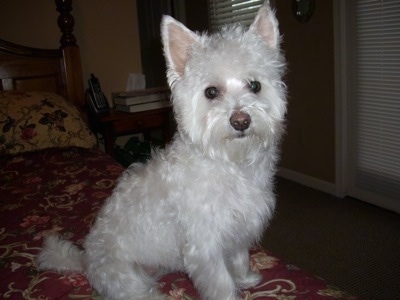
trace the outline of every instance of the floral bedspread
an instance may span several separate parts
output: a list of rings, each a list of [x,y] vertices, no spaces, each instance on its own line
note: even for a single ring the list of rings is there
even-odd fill
[[[101,299],[91,287],[83,274],[75,273],[61,275],[51,272],[38,272],[35,266],[35,258],[46,235],[56,232],[65,238],[81,244],[102,203],[111,192],[123,168],[100,151],[80,148],[68,148],[64,149],[49,149],[39,152],[26,153],[14,156],[0,156],[0,299]],[[242,293],[244,299],[356,299],[328,285],[321,279],[309,275],[292,265],[286,264],[277,257],[264,249],[256,248],[251,251],[251,268],[263,275],[263,281],[255,288]],[[160,288],[169,300],[178,299],[199,299],[190,279],[184,274],[174,273],[164,276],[159,282]]]

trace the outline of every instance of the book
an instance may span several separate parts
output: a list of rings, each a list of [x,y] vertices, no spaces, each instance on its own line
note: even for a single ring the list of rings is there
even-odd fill
[[[129,97],[124,98],[120,97],[113,98],[115,106],[116,105],[134,105],[152,102],[166,100],[167,98],[167,94],[165,93],[156,93],[158,94],[153,94],[141,96]]]
[[[169,92],[168,88],[164,87],[160,87],[156,88],[152,88],[141,90],[130,91],[118,92],[112,92],[112,98],[115,105],[133,105],[152,102],[163,100],[167,100],[169,96]]]
[[[168,100],[163,100],[161,101],[157,101],[132,105],[116,105],[115,108],[117,111],[128,112],[137,112],[150,110],[162,108],[171,106],[171,102]]]

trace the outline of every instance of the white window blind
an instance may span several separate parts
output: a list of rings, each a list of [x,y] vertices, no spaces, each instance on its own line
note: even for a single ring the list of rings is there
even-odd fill
[[[356,123],[355,143],[356,151],[354,176],[354,183],[357,189],[373,193],[377,202],[376,194],[391,199],[398,200],[396,211],[400,208],[400,0],[357,0],[356,11],[356,93],[356,108],[355,113]]]
[[[222,26],[227,24],[239,22],[246,26],[250,26],[259,8],[264,2],[264,0],[209,0],[210,8],[210,26],[212,31],[218,30]]]

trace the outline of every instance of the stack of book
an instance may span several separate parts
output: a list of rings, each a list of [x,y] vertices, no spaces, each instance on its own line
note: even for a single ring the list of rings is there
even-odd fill
[[[169,97],[169,89],[166,87],[159,87],[155,88],[151,88],[147,89],[130,91],[118,92],[113,92],[112,97],[115,107],[116,111],[129,112],[137,112],[156,109],[165,107],[169,107],[171,105]]]

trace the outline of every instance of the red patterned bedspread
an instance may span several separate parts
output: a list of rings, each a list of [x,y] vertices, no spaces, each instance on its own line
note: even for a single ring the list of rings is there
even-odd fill
[[[111,193],[116,180],[124,169],[99,150],[91,150],[79,148],[70,148],[66,149],[50,149],[40,152],[26,153],[21,155],[0,157],[0,299],[101,299],[92,289],[83,275],[75,273],[62,275],[51,272],[37,272],[35,265],[35,256],[38,252],[44,237],[50,233],[56,232],[65,238],[81,243],[105,198]],[[332,287],[322,280],[309,275],[295,267],[284,263],[278,258],[265,250],[256,248],[251,251],[251,267],[263,275],[263,281],[257,288],[242,292],[245,299],[355,299]],[[192,284],[185,274],[175,273],[163,277],[160,281],[160,287],[165,293],[168,299],[198,299]]]

